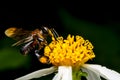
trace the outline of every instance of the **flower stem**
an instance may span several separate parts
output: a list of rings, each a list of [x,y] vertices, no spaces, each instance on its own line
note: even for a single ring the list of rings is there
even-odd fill
[[[75,80],[81,80],[82,77],[86,77],[87,75],[87,73],[83,72],[80,70],[73,70],[72,73],[72,79]]]

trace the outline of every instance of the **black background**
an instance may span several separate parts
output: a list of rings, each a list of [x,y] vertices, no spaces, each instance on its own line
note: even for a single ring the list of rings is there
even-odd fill
[[[0,39],[2,39],[5,37],[4,32],[4,30],[10,27],[14,27],[13,26],[17,27],[21,27],[29,30],[38,28],[41,26],[46,26],[50,27],[50,26],[55,28],[58,32],[59,33],[61,33],[65,31],[63,24],[61,22],[60,17],[58,13],[60,8],[64,8],[65,9],[73,16],[77,17],[79,19],[93,23],[100,25],[112,25],[114,24],[119,25],[120,23],[120,14],[119,10],[117,6],[116,7],[112,5],[102,5],[98,3],[99,4],[93,5],[92,4],[80,5],[83,3],[74,2],[64,3],[66,4],[60,3],[59,4],[53,3],[46,2],[35,4],[30,4],[28,3],[22,4],[18,2],[17,4],[13,4],[5,5],[0,8]],[[25,72],[24,73],[24,69],[15,70],[11,70],[7,71],[1,73],[2,76],[5,76],[6,74],[6,79],[11,79],[22,75],[28,72],[34,71],[40,67],[41,67],[41,64],[38,63],[36,59],[36,62],[31,62],[35,64],[30,66],[32,70],[25,70]],[[117,33],[118,36],[120,32],[119,26],[114,26],[116,27],[106,27],[113,29],[115,33]],[[12,75],[17,75],[14,77],[12,77]],[[23,73],[20,72],[23,71]],[[36,66],[37,64],[37,68]]]

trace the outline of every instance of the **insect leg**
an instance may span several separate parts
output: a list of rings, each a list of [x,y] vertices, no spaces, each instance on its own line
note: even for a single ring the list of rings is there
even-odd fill
[[[35,50],[35,54],[40,62],[44,64],[44,63],[47,64],[45,63],[49,64],[49,60],[48,57],[44,56],[42,56],[39,54],[39,50]]]
[[[42,56],[39,55],[39,50],[35,50],[35,55],[36,55],[38,59]]]
[[[26,38],[25,38],[21,40],[20,40],[12,45],[12,46],[16,46],[21,45],[21,44],[30,42],[30,41],[34,39],[32,38],[34,37],[30,36]]]
[[[30,45],[34,42],[32,41],[29,42],[23,46],[20,50],[20,52],[24,55],[28,54],[31,50],[32,47]]]

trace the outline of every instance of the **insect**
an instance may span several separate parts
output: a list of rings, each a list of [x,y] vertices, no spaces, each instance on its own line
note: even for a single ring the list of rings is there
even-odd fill
[[[39,53],[41,49],[45,47],[45,45],[49,44],[48,43],[47,40],[47,36],[50,36],[53,40],[57,38],[59,36],[57,32],[56,32],[54,28],[50,28],[50,29],[47,27],[43,27],[45,26],[41,27],[41,29],[36,29],[32,31],[26,30],[25,30],[21,28],[12,27],[5,30],[5,35],[18,41],[11,46],[18,46],[24,44],[20,50],[23,55],[25,55],[31,52],[31,51],[35,51],[34,52],[37,57],[40,57]]]

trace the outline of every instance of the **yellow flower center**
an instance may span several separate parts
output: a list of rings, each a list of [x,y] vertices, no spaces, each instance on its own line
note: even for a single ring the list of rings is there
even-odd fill
[[[45,47],[44,51],[44,55],[49,58],[50,63],[51,63],[56,66],[80,66],[82,65],[90,59],[94,58],[95,57],[94,53],[92,49],[93,49],[93,45],[87,40],[85,40],[80,36],[77,35],[77,37],[76,35],[74,39],[74,36],[68,35],[67,39],[63,39],[63,37],[58,37],[57,40],[53,40],[50,44]]]

